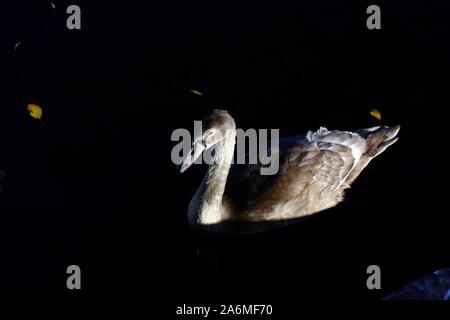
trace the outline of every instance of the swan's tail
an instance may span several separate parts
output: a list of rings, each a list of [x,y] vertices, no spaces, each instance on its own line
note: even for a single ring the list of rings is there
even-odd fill
[[[356,131],[364,140],[366,144],[365,146],[365,150],[362,155],[361,159],[356,165],[350,173],[346,180],[345,186],[348,187],[358,176],[361,172],[368,164],[372,159],[380,154],[399,139],[396,136],[400,130],[400,126],[398,125],[393,127],[387,127],[387,126],[362,129]]]
[[[366,150],[364,153],[365,156],[369,158],[373,158],[379,155],[398,140],[398,137],[396,137],[400,129],[399,125],[391,127],[383,126],[357,130],[356,132],[364,138],[366,142]]]

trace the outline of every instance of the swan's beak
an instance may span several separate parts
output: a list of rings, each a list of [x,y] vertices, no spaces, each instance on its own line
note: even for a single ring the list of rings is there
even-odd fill
[[[195,161],[196,159],[200,157],[202,153],[205,149],[205,146],[201,143],[201,139],[200,141],[194,141],[194,142],[190,151],[186,158],[183,161],[181,165],[180,172],[181,173],[185,172]]]

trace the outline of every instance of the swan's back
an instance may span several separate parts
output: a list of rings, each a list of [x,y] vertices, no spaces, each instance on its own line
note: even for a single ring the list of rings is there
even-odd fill
[[[331,131],[321,128],[315,132],[310,131],[305,136],[295,136],[281,140],[278,151],[279,161],[279,171],[274,175],[265,176],[260,174],[261,163],[250,165],[234,165],[230,171],[224,197],[224,204],[235,219],[249,221],[260,221],[281,220],[302,217],[334,206],[343,199],[343,192],[358,175],[371,159],[383,152],[388,146],[395,142],[399,127],[381,127],[363,129],[353,132],[335,130]]]

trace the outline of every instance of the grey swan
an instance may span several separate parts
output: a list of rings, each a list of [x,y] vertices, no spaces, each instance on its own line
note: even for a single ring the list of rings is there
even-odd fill
[[[188,223],[195,231],[211,233],[251,234],[289,225],[313,214],[335,206],[342,201],[344,192],[373,158],[377,156],[396,141],[400,126],[389,127],[385,126],[362,129],[352,132],[326,129],[322,127],[317,131],[310,131],[305,135],[296,136],[280,139],[278,148],[279,170],[275,175],[260,175],[261,163],[241,165],[232,164],[236,140],[236,128],[235,121],[227,111],[215,109],[202,122],[202,135],[194,140],[191,151],[183,160],[180,172],[185,172],[204,151],[214,146],[214,163],[210,164],[204,178],[189,204],[188,211]]]

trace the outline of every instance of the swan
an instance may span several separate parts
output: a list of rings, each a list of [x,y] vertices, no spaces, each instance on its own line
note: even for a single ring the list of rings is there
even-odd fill
[[[196,231],[207,233],[226,233],[249,234],[270,230],[291,224],[313,214],[335,206],[342,201],[344,192],[373,158],[377,156],[396,141],[400,126],[389,127],[385,126],[362,129],[353,132],[334,130],[330,131],[322,127],[315,132],[311,131],[303,135],[280,139],[278,148],[279,170],[273,175],[261,175],[260,170],[263,164],[232,164],[236,141],[236,127],[234,119],[226,110],[214,109],[202,122],[202,135],[193,141],[191,152],[182,160],[180,172],[186,171],[205,150],[214,147],[213,161],[188,206],[188,224]]]

